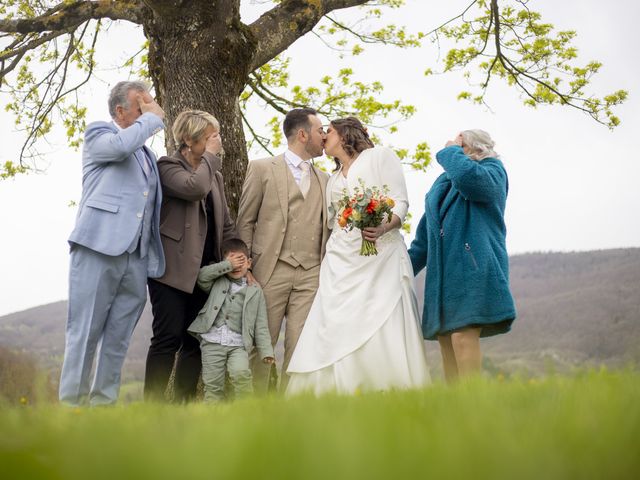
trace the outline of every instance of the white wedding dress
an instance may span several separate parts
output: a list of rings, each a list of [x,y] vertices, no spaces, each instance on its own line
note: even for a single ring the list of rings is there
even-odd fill
[[[287,396],[310,391],[317,395],[325,392],[350,393],[422,387],[430,382],[419,321],[418,307],[413,286],[413,271],[402,236],[396,229],[380,237],[376,243],[378,255],[366,257],[359,254],[362,238],[359,228],[348,232],[340,228],[336,222],[337,203],[346,188],[350,196],[361,178],[367,187],[387,185],[390,189],[389,196],[395,200],[394,213],[404,220],[408,207],[406,186],[400,162],[393,150],[377,147],[363,151],[352,165],[346,179],[339,170],[331,177],[327,186],[328,216],[332,230],[321,266],[319,288],[288,368],[289,379]]]

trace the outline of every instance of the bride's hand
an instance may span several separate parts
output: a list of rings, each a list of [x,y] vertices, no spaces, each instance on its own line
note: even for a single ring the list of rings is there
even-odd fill
[[[374,242],[387,231],[387,224],[383,224],[377,227],[367,227],[362,230],[362,235],[363,239],[368,240],[366,241]]]

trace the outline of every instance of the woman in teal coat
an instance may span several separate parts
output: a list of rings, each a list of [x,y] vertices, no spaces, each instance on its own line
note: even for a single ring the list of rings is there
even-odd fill
[[[494,143],[486,132],[479,130],[468,130],[461,133],[435,156],[445,171],[435,182],[425,197],[425,211],[409,251],[415,275],[426,267],[425,295],[422,325],[424,338],[440,341],[445,377],[449,382],[459,376],[479,372],[481,368],[481,356],[479,338],[507,332],[516,316],[515,308],[509,285],[508,260],[505,242],[506,233],[504,213],[508,189],[508,178],[503,165],[493,150]]]

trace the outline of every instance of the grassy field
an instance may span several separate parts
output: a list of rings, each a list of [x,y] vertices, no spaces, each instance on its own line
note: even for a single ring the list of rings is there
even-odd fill
[[[174,406],[135,404],[99,409],[70,409],[59,406],[7,407],[0,410],[0,476],[4,479],[50,478],[55,479],[195,479],[216,478],[269,479],[435,479],[456,478],[479,479],[636,479],[640,470],[640,373],[630,371],[618,372],[600,371],[535,380],[475,379],[450,387],[438,383],[423,391],[379,393],[350,397],[327,396],[319,399],[303,397],[288,400],[277,397],[249,399],[221,406],[202,405]]]

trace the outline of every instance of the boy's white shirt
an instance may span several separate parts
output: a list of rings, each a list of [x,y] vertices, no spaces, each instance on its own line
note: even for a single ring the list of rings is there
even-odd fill
[[[201,335],[202,340],[209,343],[219,344],[223,346],[238,347],[244,347],[243,337],[241,333],[232,331],[225,322],[225,324],[219,327],[212,327],[208,332]],[[246,278],[243,277],[241,285],[234,282],[230,282],[230,293],[235,293],[247,286]]]

